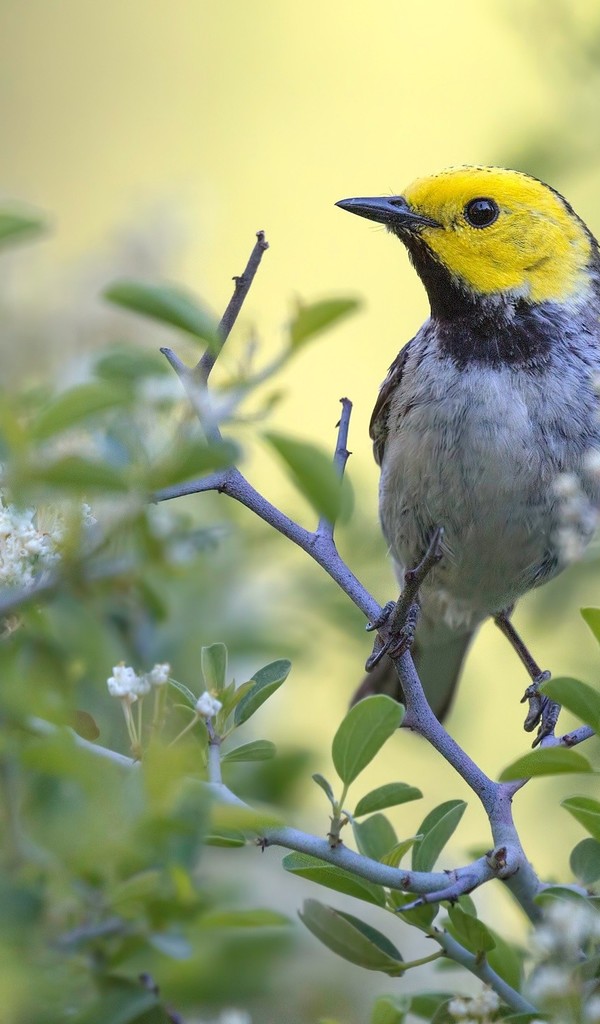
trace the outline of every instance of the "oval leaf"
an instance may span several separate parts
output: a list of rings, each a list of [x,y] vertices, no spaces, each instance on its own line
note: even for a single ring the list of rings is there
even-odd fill
[[[593,770],[588,760],[582,755],[571,749],[557,746],[535,750],[528,753],[519,758],[504,769],[498,778],[500,782],[517,780],[537,776],[543,776],[567,773],[576,773],[589,772]]]
[[[179,288],[170,284],[152,284],[128,280],[113,283],[105,290],[104,297],[110,302],[120,307],[146,316],[152,319],[175,327],[198,339],[207,343],[212,350],[217,351],[220,345],[215,318],[202,307],[190,294]]]
[[[290,339],[292,351],[298,349],[320,332],[332,326],[337,322],[359,308],[360,303],[357,299],[349,298],[341,298],[320,301],[307,305],[301,305],[290,325]]]
[[[368,818],[362,823],[352,821],[353,832],[359,851],[362,855],[378,861],[382,861],[386,854],[396,846],[398,841],[394,830],[391,824],[383,814],[377,813]]]
[[[370,1024],[401,1024],[410,1009],[411,1005],[410,997],[406,996],[395,997],[387,995],[378,998],[374,1005],[371,1016]]]
[[[417,788],[404,783],[392,782],[383,785],[371,791],[359,800],[353,815],[357,817],[407,802],[422,798],[422,792]]]
[[[381,933],[351,915],[340,912],[315,900],[306,900],[299,916],[308,929],[325,945],[344,959],[370,970],[381,971],[391,976],[396,976],[404,972],[404,964],[400,954],[394,945]]]
[[[385,892],[381,886],[377,885],[336,866],[309,855],[298,853],[293,853],[284,857],[282,863],[284,868],[291,873],[307,879],[336,891],[358,898],[378,906],[384,907],[386,902]]]
[[[588,885],[600,879],[600,842],[592,838],[586,838],[576,845],[572,851],[570,857],[570,866],[573,873],[584,885]]]
[[[570,797],[560,803],[592,836],[592,837],[600,842],[600,802],[589,797]]]
[[[596,639],[600,644],[600,608],[589,607],[580,609],[580,613]]]
[[[412,868],[416,871],[431,871],[443,849],[458,825],[467,806],[465,802],[460,800],[450,800],[441,804],[426,816],[418,831],[423,834],[423,839],[413,847],[412,860]]]
[[[350,518],[352,504],[350,488],[347,479],[342,480],[328,455],[314,445],[294,439],[279,433],[269,432],[263,435],[283,461],[295,485],[319,515],[333,523],[340,519],[345,522]]]
[[[600,731],[600,693],[595,689],[587,684],[575,679],[564,677],[549,680],[540,687],[540,691],[567,709],[596,732]]]
[[[314,773],[312,776],[313,781],[321,788],[326,795],[332,805],[335,803],[335,797],[330,783],[319,773]]]
[[[466,913],[457,905],[448,910],[451,925],[449,929],[456,939],[469,950],[479,956],[495,948],[495,940],[483,922],[471,915]]]
[[[0,245],[10,244],[34,237],[45,231],[45,223],[38,217],[19,213],[6,209],[0,211]]]
[[[251,717],[266,700],[281,686],[287,677],[291,668],[291,663],[285,659],[280,659],[260,669],[252,678],[253,686],[245,695],[236,706],[234,718],[236,725],[240,725]]]
[[[44,466],[40,466],[27,473],[27,479],[35,483],[42,483],[47,485],[81,492],[96,491],[114,491],[121,492],[127,490],[127,484],[120,472],[112,466],[106,463],[71,455],[56,460]]]
[[[70,389],[59,395],[41,410],[31,426],[31,435],[38,440],[48,438],[89,418],[94,415],[122,404],[129,399],[129,394],[111,384],[99,382],[90,382]]]
[[[201,649],[201,666],[206,689],[219,694],[224,688],[226,683],[228,654],[226,645],[222,643],[216,643],[209,646],[203,646]]]
[[[335,768],[342,781],[348,786],[370,762],[385,742],[401,724],[404,714],[404,707],[386,695],[376,695],[367,697],[351,708],[340,725],[333,740],[332,749],[332,756]]]
[[[262,761],[272,759],[276,753],[276,745],[270,741],[264,740],[256,740],[236,747],[221,756],[221,763]]]

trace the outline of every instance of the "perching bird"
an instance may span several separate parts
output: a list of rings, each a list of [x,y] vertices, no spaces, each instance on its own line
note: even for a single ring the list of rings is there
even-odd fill
[[[491,167],[461,167],[415,181],[401,196],[345,199],[337,204],[343,209],[383,224],[403,242],[428,294],[431,316],[394,361],[379,393],[369,428],[380,469],[380,519],[401,583],[406,569],[419,563],[437,526],[444,528],[443,558],[421,586],[421,615],[412,652],[429,702],[439,719],[448,711],[469,643],[483,619],[499,616],[503,627],[517,598],[552,578],[582,551],[594,532],[600,508],[600,258],[597,241],[563,197],[547,185],[523,173]],[[399,693],[392,663],[386,658],[363,684],[359,695],[379,690]]]

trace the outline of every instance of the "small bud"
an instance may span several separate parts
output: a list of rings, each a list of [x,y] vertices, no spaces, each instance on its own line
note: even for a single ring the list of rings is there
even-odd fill
[[[222,703],[214,697],[207,691],[205,691],[196,702],[195,708],[198,714],[204,718],[212,718],[222,709]]]
[[[147,675],[147,678],[151,686],[161,686],[167,683],[171,671],[171,667],[169,663],[156,663]]]

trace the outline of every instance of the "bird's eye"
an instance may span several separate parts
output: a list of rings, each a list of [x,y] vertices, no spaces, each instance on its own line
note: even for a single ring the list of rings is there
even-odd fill
[[[494,200],[489,198],[479,197],[468,202],[464,210],[465,218],[470,225],[479,228],[487,227],[495,222],[499,214],[499,210],[498,206]]]

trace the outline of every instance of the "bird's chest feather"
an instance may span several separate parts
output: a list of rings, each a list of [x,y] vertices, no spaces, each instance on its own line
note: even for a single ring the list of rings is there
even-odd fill
[[[552,546],[559,512],[554,483],[562,472],[579,472],[587,449],[600,446],[595,397],[587,374],[578,366],[566,367],[564,374],[537,375],[507,367],[472,366],[467,373],[450,363],[421,354],[416,372],[407,371],[391,405],[380,487],[380,509],[383,528],[397,562],[412,565],[420,558],[435,525],[445,526],[446,556],[436,578],[458,596],[482,605],[507,604],[530,586],[553,554]],[[598,506],[600,496],[596,490],[591,499]]]

